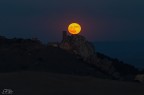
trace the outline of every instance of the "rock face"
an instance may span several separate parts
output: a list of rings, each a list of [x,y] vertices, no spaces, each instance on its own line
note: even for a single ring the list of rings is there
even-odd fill
[[[73,35],[69,36],[63,37],[64,38],[61,43],[60,46],[60,48],[70,51],[71,51],[77,55],[79,55],[82,59],[86,61],[90,56],[94,55],[95,51],[95,49],[93,45],[94,44],[92,44],[85,39],[86,38],[80,35]]]
[[[89,64],[93,66],[98,69],[98,70],[106,75],[110,76],[110,78],[121,80],[134,80],[135,76],[136,75],[138,71],[135,67],[124,63],[116,59],[111,58],[100,53],[96,52],[95,51],[95,46],[94,48],[93,44],[86,40],[86,38],[80,35],[67,35],[65,30],[63,33],[63,39],[59,46],[61,48],[70,52],[75,53],[73,54],[78,55],[78,58],[81,58],[84,62]]]

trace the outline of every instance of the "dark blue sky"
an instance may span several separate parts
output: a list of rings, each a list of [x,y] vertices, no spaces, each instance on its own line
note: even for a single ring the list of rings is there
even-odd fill
[[[69,23],[73,22],[77,22],[82,25],[82,30],[81,35],[84,35],[88,40],[93,41],[144,41],[144,0],[0,0],[0,35],[2,35],[8,37],[18,37],[29,38],[36,37],[43,41],[59,41],[61,38],[61,31],[66,30]]]

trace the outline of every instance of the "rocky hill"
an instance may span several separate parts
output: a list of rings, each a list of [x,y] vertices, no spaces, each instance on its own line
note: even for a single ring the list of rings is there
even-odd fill
[[[8,39],[4,37],[0,37],[0,72],[5,72],[26,71],[30,71],[28,70],[35,71],[41,71],[58,73],[78,75],[87,76],[92,76],[102,78],[133,81],[134,80],[136,75],[139,73],[138,69],[133,66],[129,65],[117,60],[118,59],[113,59],[108,57],[103,54],[94,51],[93,50],[92,45],[88,42],[86,41],[82,44],[80,40],[81,47],[79,48],[78,48],[76,39],[70,40],[72,41],[67,42],[69,46],[69,49],[61,48],[64,47],[64,41],[61,43],[55,43],[57,44],[52,43],[47,45],[42,44],[39,40],[35,39],[17,39],[19,38]],[[92,52],[90,53],[86,51],[88,49],[86,48],[81,48],[84,47],[84,43],[86,42],[89,51],[93,51]],[[85,55],[84,57],[82,52],[80,48],[83,49],[86,53],[86,57]],[[75,41],[76,46],[71,42]],[[87,52],[90,55],[88,56],[87,56]],[[71,43],[70,45],[69,42]],[[70,46],[73,45],[72,47]],[[72,48],[75,47],[74,49]]]

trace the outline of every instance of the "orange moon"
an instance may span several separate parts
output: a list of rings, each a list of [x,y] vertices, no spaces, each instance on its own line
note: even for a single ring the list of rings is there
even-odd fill
[[[72,23],[68,26],[68,30],[70,34],[79,34],[81,30],[81,26],[77,23]]]

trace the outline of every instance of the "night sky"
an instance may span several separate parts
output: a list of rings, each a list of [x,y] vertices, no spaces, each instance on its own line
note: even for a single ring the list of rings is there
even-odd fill
[[[144,0],[70,0],[17,0],[0,0],[0,35],[5,36],[11,38],[15,37],[24,38],[29,38],[36,37],[40,39],[40,40],[44,42],[51,41],[57,41],[61,40],[61,33],[63,30],[67,30],[67,27],[70,23],[75,22],[79,23],[82,27],[82,31],[80,34],[85,36],[88,40],[93,41],[144,41]]]

